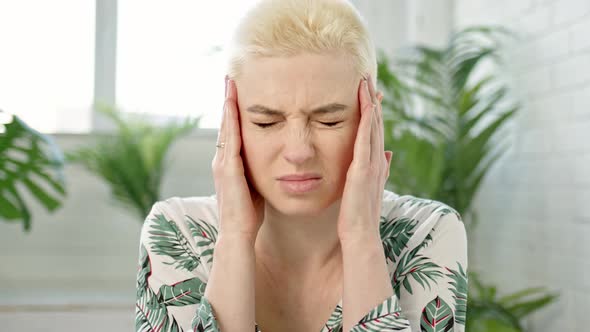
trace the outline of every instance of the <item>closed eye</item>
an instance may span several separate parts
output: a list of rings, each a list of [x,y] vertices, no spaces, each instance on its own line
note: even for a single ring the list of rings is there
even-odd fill
[[[253,123],[256,125],[262,128],[265,128],[270,127],[278,123],[276,122],[274,123]],[[342,122],[343,121],[338,121],[340,122],[320,122],[320,123],[329,127],[332,127]]]

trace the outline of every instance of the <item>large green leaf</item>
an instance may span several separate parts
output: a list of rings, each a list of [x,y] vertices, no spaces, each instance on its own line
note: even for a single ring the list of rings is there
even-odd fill
[[[25,189],[30,194],[49,211],[54,211],[59,207],[66,194],[63,170],[64,163],[62,153],[50,136],[42,134],[30,127],[18,117],[10,115],[0,109],[0,119],[6,119],[0,122],[0,219],[11,222],[22,222],[25,231],[31,231],[31,214],[24,198]]]

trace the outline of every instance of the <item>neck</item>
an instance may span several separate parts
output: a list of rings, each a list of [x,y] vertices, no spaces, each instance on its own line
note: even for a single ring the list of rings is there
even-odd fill
[[[265,219],[259,231],[255,246],[258,259],[262,260],[266,265],[275,267],[286,273],[315,274],[320,271],[333,269],[341,264],[341,255],[340,242],[337,232],[337,221],[341,200],[337,200],[330,206],[323,210],[321,214],[312,216],[291,216],[282,214],[266,204],[265,211]]]

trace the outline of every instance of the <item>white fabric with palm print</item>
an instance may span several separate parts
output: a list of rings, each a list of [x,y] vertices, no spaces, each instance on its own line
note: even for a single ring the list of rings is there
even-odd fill
[[[455,210],[441,202],[408,196],[401,196],[384,189],[380,229],[381,237],[392,284],[395,294],[378,305],[365,315],[351,331],[448,331],[463,332],[466,319],[467,287],[467,243],[465,229],[459,214]],[[141,232],[136,290],[136,331],[198,331],[219,332],[214,309],[204,296],[205,288],[212,265],[213,254],[218,232],[218,216],[215,195],[198,197],[182,198],[176,197],[156,203],[144,223]],[[320,332],[342,332],[342,300],[335,308],[331,316]],[[254,326],[252,331],[259,331],[258,326]]]

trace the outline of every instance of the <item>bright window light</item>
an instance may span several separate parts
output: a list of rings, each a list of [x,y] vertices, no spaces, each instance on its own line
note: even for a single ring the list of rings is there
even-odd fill
[[[19,116],[32,127],[42,132],[86,132],[90,129],[94,68],[95,0],[16,0],[12,1],[0,0],[0,109]]]
[[[117,106],[124,111],[131,112],[148,113],[158,117],[168,117],[201,116],[200,128],[219,128],[224,95],[224,78],[226,70],[226,47],[239,18],[252,6],[255,0],[221,0],[204,2],[192,0],[119,0],[118,6],[117,77],[116,92]]]

